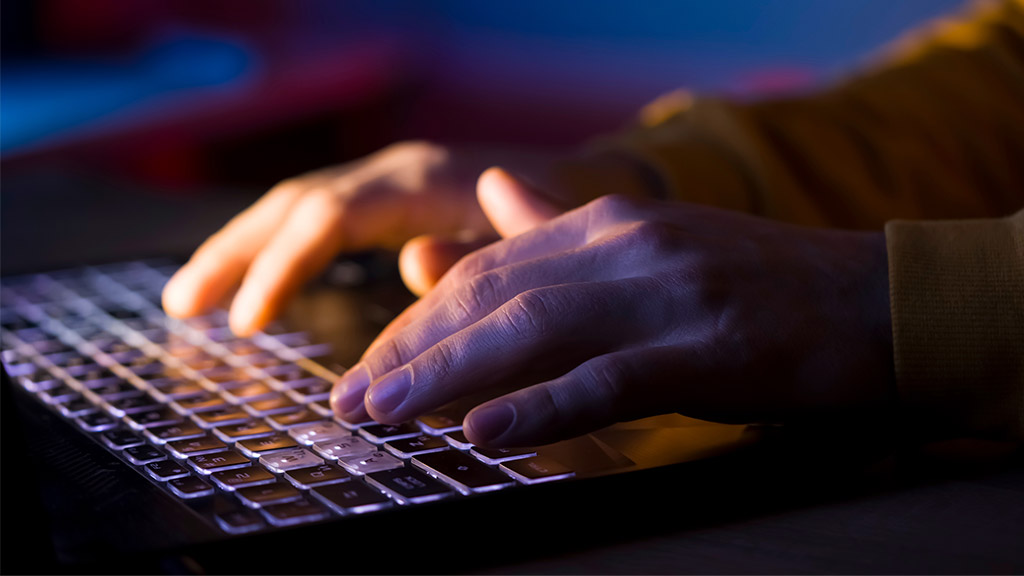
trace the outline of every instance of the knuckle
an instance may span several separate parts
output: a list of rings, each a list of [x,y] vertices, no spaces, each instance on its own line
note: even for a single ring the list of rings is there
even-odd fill
[[[460,284],[468,282],[477,276],[484,273],[491,268],[491,259],[481,251],[476,251],[461,258],[454,264],[448,273],[456,282]]]
[[[518,294],[503,309],[503,317],[506,331],[518,339],[525,339],[536,338],[549,332],[552,326],[555,305],[549,291],[543,291],[535,289]]]
[[[310,222],[329,223],[337,221],[341,217],[342,208],[340,199],[335,191],[329,188],[317,187],[307,191],[299,201],[294,210],[298,217]]]
[[[443,384],[449,381],[448,377],[456,371],[460,363],[459,360],[463,355],[460,353],[459,346],[447,339],[439,341],[431,350],[430,353],[424,356],[425,368],[431,376],[431,381]]]
[[[467,320],[477,319],[487,314],[496,307],[500,296],[500,291],[496,275],[490,271],[473,276],[455,292],[453,297],[460,319]]]
[[[274,196],[281,196],[300,192],[300,191],[308,185],[302,177],[291,177],[280,181],[269,189],[266,195],[267,197]]]
[[[428,163],[440,161],[447,159],[449,152],[448,148],[432,141],[419,139],[401,141],[386,148],[389,153],[404,158],[412,159]]]
[[[605,195],[593,201],[590,204],[591,209],[603,216],[617,218],[630,217],[639,210],[639,202],[634,198],[617,194]]]

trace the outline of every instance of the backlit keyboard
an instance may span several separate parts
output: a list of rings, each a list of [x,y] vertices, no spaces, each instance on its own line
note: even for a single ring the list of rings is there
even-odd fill
[[[461,432],[461,413],[436,413],[399,426],[334,420],[328,402],[331,386],[344,368],[331,363],[328,347],[312,340],[311,335],[276,326],[247,339],[232,335],[223,311],[183,321],[169,318],[160,309],[160,293],[176,266],[163,261],[139,261],[3,279],[0,289],[0,332],[3,364],[16,383],[160,488],[194,509],[206,511],[210,521],[231,534],[328,520],[338,515],[360,514],[573,477],[573,471],[531,449],[495,450],[472,446]]]

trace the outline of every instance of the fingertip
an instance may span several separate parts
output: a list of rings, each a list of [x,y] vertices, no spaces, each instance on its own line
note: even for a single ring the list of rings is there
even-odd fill
[[[229,327],[237,337],[247,337],[251,336],[266,324],[264,308],[259,299],[252,295],[252,291],[243,289],[236,296],[231,305],[229,312]]]
[[[194,283],[190,277],[188,269],[182,267],[166,284],[161,295],[163,309],[170,317],[181,318],[189,317],[199,313],[198,299]]]
[[[504,445],[502,440],[513,427],[517,418],[515,406],[508,402],[496,401],[476,407],[468,413],[464,421],[464,432],[469,440],[474,444],[485,446],[499,447]]]
[[[434,288],[448,270],[466,255],[494,241],[495,237],[476,237],[468,233],[464,238],[449,238],[432,235],[424,235],[413,238],[404,244],[400,252],[398,261],[400,273],[405,284],[416,296],[421,297]]]
[[[440,276],[430,261],[430,255],[434,241],[430,236],[420,236],[410,240],[404,244],[399,253],[398,262],[400,274],[407,288],[414,294],[419,297],[427,293],[436,283]]]
[[[532,229],[562,213],[563,209],[524,178],[515,176],[500,166],[494,166],[484,171],[478,179],[477,198],[480,207],[496,231],[503,237],[512,237]]]

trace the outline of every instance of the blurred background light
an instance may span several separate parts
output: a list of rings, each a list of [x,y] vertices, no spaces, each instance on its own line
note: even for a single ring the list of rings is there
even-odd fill
[[[263,186],[299,171],[356,157],[402,137],[468,142],[496,141],[549,146],[569,145],[624,124],[638,108],[661,93],[678,87],[744,96],[784,92],[827,81],[851,70],[904,30],[959,6],[954,0],[858,0],[716,1],[520,0],[515,2],[370,0],[210,0],[199,2],[164,0],[4,0],[0,81],[0,155],[6,167],[56,160],[158,184],[183,185],[216,183]]]

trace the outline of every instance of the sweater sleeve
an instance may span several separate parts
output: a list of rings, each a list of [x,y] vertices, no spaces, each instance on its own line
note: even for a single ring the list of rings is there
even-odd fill
[[[1024,440],[1024,210],[1008,217],[1024,205],[1024,0],[972,4],[963,15],[934,23],[897,42],[877,65],[830,88],[810,94],[748,102],[696,96],[682,91],[663,97],[642,111],[637,127],[597,145],[623,154],[658,176],[665,195],[806,225],[885,230],[888,249],[896,381],[905,412],[930,435],[970,435]]]
[[[960,17],[938,21],[894,43],[875,64],[836,85],[808,94],[747,102],[696,95],[681,91],[662,97],[644,109],[636,126],[595,146],[625,153],[658,175],[669,196],[808,225],[876,229],[892,218],[957,218],[1007,215],[1019,208],[1024,197],[1024,171],[1021,167],[1024,131],[1024,0],[974,4]]]
[[[1024,439],[1024,210],[1006,218],[947,221],[891,221],[886,224],[893,326],[894,360],[901,400],[912,422],[931,433]]]

